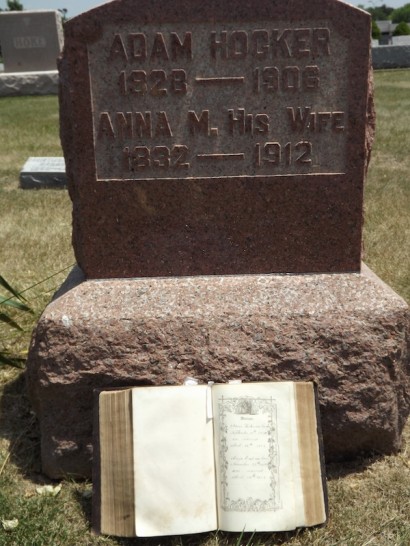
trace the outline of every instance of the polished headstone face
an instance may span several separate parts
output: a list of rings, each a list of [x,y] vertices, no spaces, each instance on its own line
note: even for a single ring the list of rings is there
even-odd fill
[[[63,43],[63,37],[61,17],[57,11],[41,11],[4,12],[0,14],[0,31],[2,51],[6,72],[23,72],[57,70],[57,58],[61,51]]]
[[[231,0],[216,2],[150,0],[138,4],[127,0],[108,3],[66,23],[66,46],[60,66],[62,136],[73,203],[73,242],[78,261],[88,278],[217,274],[344,272],[360,270],[363,186],[373,122],[369,96],[370,17],[364,12],[336,0],[255,1]]]

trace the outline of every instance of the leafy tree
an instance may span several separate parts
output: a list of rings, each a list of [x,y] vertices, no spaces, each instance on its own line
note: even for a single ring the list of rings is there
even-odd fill
[[[410,26],[405,21],[401,21],[394,30],[393,35],[394,36],[410,35]]]
[[[395,23],[399,23],[403,21],[408,23],[409,21],[410,23],[410,3],[408,3],[403,6],[394,10],[392,14],[392,21]]]
[[[7,8],[3,11],[20,11],[24,10],[24,8],[22,4],[19,0],[7,0]],[[4,10],[0,8],[0,12]]]
[[[372,19],[372,38],[376,40],[379,40],[381,36],[381,32],[380,29],[375,20]]]
[[[24,9],[22,3],[18,0],[7,0],[8,11],[21,11]]]
[[[371,14],[373,20],[386,20],[390,19],[392,13],[394,12],[394,8],[391,8],[384,4],[380,6],[374,6],[366,8],[366,11]]]

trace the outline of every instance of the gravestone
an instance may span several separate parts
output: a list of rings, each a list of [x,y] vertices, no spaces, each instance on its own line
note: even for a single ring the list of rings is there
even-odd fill
[[[406,45],[385,45],[377,48],[373,48],[372,53],[372,60],[373,68],[378,69],[385,69],[406,68],[410,68],[410,45]]]
[[[395,46],[405,45],[406,46],[410,46],[410,37],[409,35],[406,35],[402,36],[393,36],[392,39],[392,45]]]
[[[25,189],[56,188],[65,188],[67,185],[67,179],[65,169],[65,162],[63,157],[30,157],[26,162],[20,172],[20,188]]]
[[[61,16],[58,11],[44,10],[36,11],[13,11],[0,13],[0,40],[5,72],[34,72],[56,70],[57,66],[57,58],[61,51],[63,43],[62,22]]]
[[[87,478],[91,474],[93,389],[123,386],[181,384],[187,375],[202,381],[314,380],[318,385],[326,456],[331,460],[373,450],[385,453],[397,451],[409,406],[409,370],[406,342],[410,312],[405,302],[361,264],[363,184],[374,130],[370,68],[370,15],[338,0],[247,2],[240,0],[209,3],[181,0],[140,2],[121,0],[102,5],[65,24],[65,49],[60,63],[61,133],[73,210],[73,243],[78,265],[43,314],[33,335],[27,367],[29,393],[40,422],[43,470],[52,478],[70,474]]]
[[[4,70],[0,75],[0,97],[11,96],[41,95],[58,94],[58,84],[57,59],[61,51],[63,42],[62,23],[61,16],[58,11],[50,11],[41,10],[35,11],[0,12],[0,41],[4,63]]]
[[[15,96],[42,95],[54,95],[58,94],[59,83],[57,70],[48,70],[50,71],[14,73],[0,73],[0,97]]]
[[[140,16],[132,15],[132,2],[110,3],[66,24],[67,45],[60,68],[62,81],[62,138],[67,158],[82,157],[82,161],[66,162],[73,189],[73,239],[77,260],[88,278],[216,274],[341,272],[360,271],[363,187],[366,164],[366,110],[368,106],[369,52],[368,17],[339,2],[260,2],[238,3],[233,14],[226,3],[182,3],[182,8],[144,2],[138,8]]]

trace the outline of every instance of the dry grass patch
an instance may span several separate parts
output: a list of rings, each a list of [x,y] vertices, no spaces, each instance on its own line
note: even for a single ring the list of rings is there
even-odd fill
[[[376,137],[365,190],[364,261],[386,282],[394,288],[401,296],[410,302],[410,157],[408,152],[410,145],[409,129],[410,119],[410,95],[408,91],[410,84],[410,70],[398,70],[396,71],[378,71],[375,75],[375,92],[377,120]]]
[[[409,464],[410,426],[406,428],[404,449],[399,455],[386,457],[368,456],[349,463],[328,466],[330,515],[328,525],[322,528],[291,533],[259,534],[254,537],[217,532],[200,535],[159,539],[131,540],[92,536],[90,529],[91,500],[89,484],[62,480],[62,490],[55,496],[42,496],[37,493],[37,486],[50,482],[40,473],[39,438],[38,425],[32,413],[25,391],[23,373],[10,368],[0,368],[0,520],[17,518],[19,523],[15,530],[6,532],[0,528],[0,546],[76,546],[113,545],[168,546],[237,546],[241,545],[334,546],[408,546],[410,542],[410,475]],[[25,293],[37,316],[48,302],[54,289],[67,276],[65,271],[45,281],[41,281],[75,262],[71,246],[71,205],[66,191],[57,190],[23,191],[18,188],[18,172],[30,155],[49,156],[62,155],[58,139],[58,122],[57,101],[55,97],[0,99],[0,139],[2,143],[0,154],[0,196],[2,211],[0,218],[0,246],[2,254],[0,273],[21,290],[39,284]],[[410,140],[408,128],[410,124],[410,71],[380,71],[375,74],[378,121],[377,135],[365,196],[366,210],[364,240],[367,263],[376,273],[410,301],[410,155]],[[17,338],[10,332],[10,341],[19,351],[27,348],[35,318],[25,317],[26,332]]]
[[[57,97],[17,97],[15,98],[0,98],[0,141],[2,145],[0,156],[0,199],[1,207],[0,224],[1,274],[15,288],[24,293],[35,313],[34,317],[37,319],[54,292],[66,276],[67,270],[52,277],[75,262],[71,245],[71,204],[67,191],[51,190],[32,191],[19,189],[19,172],[29,156],[62,156],[62,151],[59,139]],[[33,317],[23,317],[19,321],[25,328],[25,332],[16,334],[14,330],[2,328],[0,341],[9,345],[11,351],[19,353],[26,351],[34,322]]]
[[[1,154],[0,173],[0,182],[2,189],[15,188],[16,175],[28,157],[48,155],[53,156],[61,156],[62,152],[59,139],[59,121],[57,97],[46,97],[26,97],[0,98],[0,116],[1,120],[0,129]],[[24,149],[26,157],[21,155]]]

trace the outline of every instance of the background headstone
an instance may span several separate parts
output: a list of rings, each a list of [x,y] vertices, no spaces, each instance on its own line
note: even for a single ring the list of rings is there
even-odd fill
[[[8,73],[0,73],[0,97],[11,96],[45,95],[54,95],[58,94],[59,84],[59,79],[57,70],[49,70],[51,71]]]
[[[24,189],[55,188],[65,188],[67,185],[67,180],[65,170],[65,161],[63,157],[30,157],[26,162],[20,172],[20,187]]]
[[[374,48],[372,48],[372,64],[374,69],[382,69],[405,68],[410,68],[410,45],[387,45]]]
[[[405,45],[410,46],[410,37],[409,35],[406,35],[402,36],[393,36],[392,39],[392,45]]]
[[[0,40],[5,72],[34,72],[55,70],[57,66],[57,58],[61,51],[63,43],[62,20],[59,11],[43,10],[33,11],[0,12]]]
[[[73,201],[73,242],[77,260],[88,278],[289,272],[337,272],[360,271],[363,189],[368,149],[367,140],[372,138],[373,118],[369,96],[369,64],[370,20],[367,13],[335,0],[318,0],[268,3],[264,1],[207,3],[179,1],[178,6],[158,0],[138,3],[128,0],[106,4],[66,23],[66,43],[60,67],[62,106],[62,140]]]

